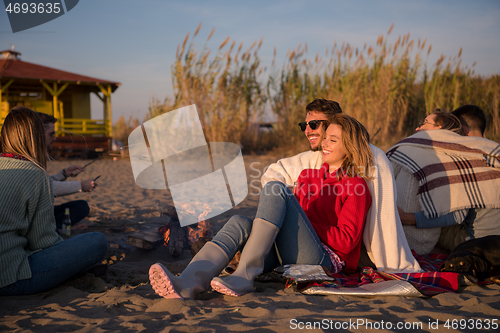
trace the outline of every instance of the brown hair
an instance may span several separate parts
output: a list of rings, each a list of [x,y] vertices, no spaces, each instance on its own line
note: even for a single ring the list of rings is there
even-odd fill
[[[330,116],[338,113],[342,113],[342,110],[340,106],[337,102],[330,100],[316,98],[318,99],[315,99],[310,103],[306,106],[306,113],[313,111],[318,112],[324,113],[326,116]]]
[[[441,126],[441,129],[449,130],[458,134],[462,135],[462,128],[460,120],[453,114],[449,112],[444,112],[438,109],[433,112],[433,113],[436,117],[435,119],[435,123],[437,126]]]
[[[341,170],[345,171],[348,177],[357,175],[365,179],[369,179],[372,178],[371,171],[374,166],[372,152],[369,143],[369,135],[365,127],[357,120],[347,115],[341,113],[337,113],[329,117],[324,128],[325,129],[332,124],[340,125],[342,132],[342,144],[346,153],[346,157],[341,166]]]
[[[475,105],[464,105],[452,111],[452,114],[458,117],[462,124],[466,126],[470,129],[468,130],[474,130],[479,131],[483,136],[486,128],[486,118],[484,113],[482,109]]]
[[[43,125],[48,125],[46,124],[54,123],[54,125],[57,121],[57,119],[51,115],[46,114],[41,112],[36,112],[38,116],[39,116],[42,121]]]
[[[46,146],[45,133],[43,123],[35,112],[23,106],[15,106],[9,113],[5,119],[1,130],[0,143],[0,150],[4,153],[10,153],[20,155],[26,158],[41,168],[45,170],[48,158]]]

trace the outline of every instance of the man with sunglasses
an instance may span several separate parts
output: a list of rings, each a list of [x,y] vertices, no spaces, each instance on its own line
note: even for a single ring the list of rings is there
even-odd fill
[[[372,198],[372,203],[369,211],[363,236],[363,248],[359,267],[370,266],[386,272],[416,272],[421,270],[420,266],[411,253],[399,217],[396,207],[396,202],[394,178],[391,165],[383,151],[370,144],[372,151],[375,170],[366,170],[372,173],[373,178],[367,181]],[[304,133],[310,144],[311,150],[289,158],[280,159],[275,163],[271,164],[262,177],[261,182],[262,186],[271,181],[279,181],[292,187],[303,169],[319,169],[322,164],[321,142],[323,137],[322,123],[326,121],[329,115],[343,112],[337,101],[322,99],[316,99],[306,106],[306,115],[305,122],[299,123],[299,127]]]
[[[310,143],[311,150],[316,151],[321,148],[322,134],[322,123],[326,121],[328,117],[337,113],[342,113],[342,110],[337,102],[324,99],[316,99],[306,106],[306,117],[305,122],[299,123],[299,128],[303,131]]]

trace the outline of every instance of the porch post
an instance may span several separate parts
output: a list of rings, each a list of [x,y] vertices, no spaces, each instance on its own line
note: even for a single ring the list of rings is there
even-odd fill
[[[100,99],[103,100],[104,106],[104,115],[106,130],[106,135],[111,138],[112,132],[112,114],[111,95],[112,91],[111,89],[111,85],[103,86],[99,84],[98,85],[98,86],[102,93],[104,97]]]
[[[53,88],[52,88],[45,82],[41,80],[41,83],[53,97],[53,109],[54,117],[58,119],[58,122],[55,123],[55,129],[56,133],[57,133],[60,127],[64,125],[64,117],[63,113],[59,114],[58,101],[58,96],[66,89],[69,84],[69,82],[65,83],[60,89],[57,88],[57,84],[55,81],[53,84]]]

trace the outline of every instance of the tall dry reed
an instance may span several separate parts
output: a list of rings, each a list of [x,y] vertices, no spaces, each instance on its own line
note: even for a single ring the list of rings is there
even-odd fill
[[[214,57],[210,58],[211,50],[206,46],[213,34],[213,28],[202,49],[198,50],[193,42],[201,27],[201,23],[190,41],[188,32],[183,42],[177,49],[176,60],[171,67],[174,98],[160,102],[154,98],[150,103],[149,114],[152,117],[174,109],[192,104],[196,105],[207,141],[237,142],[246,145],[256,139],[257,133],[251,123],[257,121],[263,112],[266,96],[261,84],[258,79],[263,70],[257,54],[262,42],[255,42],[245,51],[242,43],[235,49],[236,42],[227,37],[218,48]]]
[[[412,60],[411,56],[415,44],[408,35],[399,37],[394,45],[388,44],[387,37],[379,36],[375,47],[365,45],[361,50],[346,43],[339,46],[335,43],[331,49],[326,49],[325,57],[315,56],[313,60],[304,57],[307,47],[289,51],[287,61],[279,75],[271,76],[268,87],[270,91],[272,108],[279,120],[285,118],[283,123],[285,132],[292,140],[302,138],[296,129],[296,124],[305,118],[305,105],[313,99],[317,97],[335,100],[339,103],[345,112],[361,121],[376,140],[386,142],[404,134],[406,129],[414,120],[408,115],[418,113],[417,100],[413,93],[416,89],[417,74],[421,66],[421,51],[425,46],[425,42],[418,45],[418,51]],[[289,105],[297,109],[290,113]]]
[[[297,129],[296,124],[305,118],[305,104],[318,97],[338,101],[344,111],[362,122],[374,138],[375,143],[385,146],[389,145],[412,133],[420,120],[437,108],[450,111],[464,104],[476,104],[484,110],[488,120],[486,136],[494,140],[500,140],[499,103],[500,91],[498,75],[483,77],[476,75],[471,67],[461,65],[461,49],[455,57],[446,58],[443,54],[434,65],[428,68],[424,60],[430,53],[433,47],[424,40],[411,38],[410,34],[400,35],[394,43],[389,43],[388,38],[393,28],[392,24],[387,34],[378,36],[375,46],[364,45],[362,49],[355,48],[344,41],[340,47],[335,42],[331,49],[327,48],[323,58],[317,53],[313,59],[306,58],[307,44],[288,51],[285,63],[280,71],[273,69],[268,82],[268,94],[272,109],[278,120],[278,130],[282,132],[279,136],[287,141],[302,140],[302,135]]]
[[[432,72],[428,73],[424,78],[423,85],[425,100],[426,111],[429,112],[437,107],[447,111],[451,111],[462,105],[469,104],[474,104],[479,106],[485,113],[487,120],[486,137],[496,141],[500,141],[500,75],[493,75],[489,77],[482,77],[474,74],[473,70],[467,66],[461,66],[461,48],[458,55],[452,58],[448,58],[446,65],[443,64],[446,58],[443,54],[437,62]]]
[[[307,57],[307,44],[299,44],[296,49],[289,50],[282,66],[278,69],[275,48],[273,63],[269,76],[265,80],[258,53],[262,39],[243,52],[241,43],[235,51],[236,42],[227,37],[212,57],[208,42],[214,33],[213,29],[202,49],[198,50],[193,41],[201,27],[201,23],[192,38],[187,34],[182,44],[178,46],[176,60],[171,69],[174,92],[173,98],[167,98],[162,102],[154,98],[149,103],[149,118],[189,104],[196,104],[208,141],[226,141],[242,143],[251,149],[268,148],[273,145],[288,145],[303,141],[303,135],[296,124],[305,119],[305,106],[316,97],[336,100],[346,113],[360,120],[372,135],[374,143],[386,147],[413,133],[417,123],[436,108],[448,111],[465,104],[476,104],[484,110],[488,118],[487,137],[498,141],[500,137],[500,78],[497,74],[485,78],[475,74],[473,67],[461,66],[461,49],[455,57],[446,58],[443,54],[434,65],[428,67],[425,60],[433,48],[424,40],[411,38],[410,33],[398,37],[394,43],[389,43],[389,36],[394,26],[384,35],[379,36],[374,46],[366,45],[361,50],[343,42],[340,46],[335,42],[331,48],[327,48],[324,57],[317,54],[312,58]],[[258,137],[257,127],[250,125],[263,114],[267,102],[276,118],[274,134]]]
[[[120,141],[125,145],[128,145],[128,136],[136,127],[140,126],[140,122],[138,118],[131,116],[126,120],[124,116],[121,116],[118,120],[113,126],[112,131],[112,135],[113,139]]]

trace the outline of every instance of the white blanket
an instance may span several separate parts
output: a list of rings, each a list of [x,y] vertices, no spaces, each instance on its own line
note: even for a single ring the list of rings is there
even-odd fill
[[[370,258],[378,269],[389,273],[408,272],[418,272],[422,270],[413,256],[407,242],[396,207],[396,190],[392,167],[383,151],[371,144],[375,167],[374,177],[367,181],[372,197],[372,204],[368,213],[363,237],[363,241]],[[301,171],[305,169],[319,169],[323,163],[321,152],[308,151],[289,158],[282,159],[270,165],[261,179],[262,186],[271,181],[280,181],[291,187],[297,179]]]

